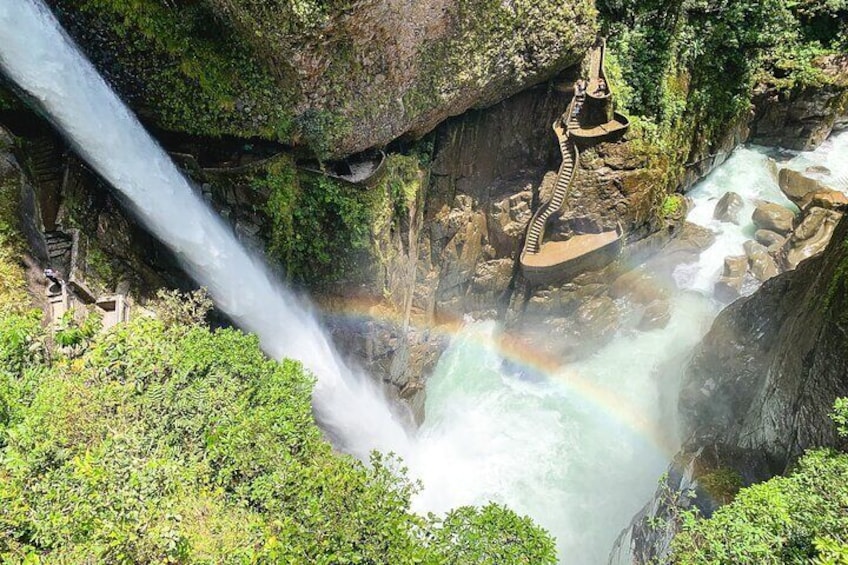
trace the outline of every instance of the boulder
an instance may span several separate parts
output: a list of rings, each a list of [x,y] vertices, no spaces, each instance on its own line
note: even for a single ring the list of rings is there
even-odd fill
[[[740,294],[742,283],[742,279],[733,279],[722,276],[716,283],[714,287],[714,296],[719,300],[723,302],[731,302],[738,298]]]
[[[810,208],[817,207],[834,210],[843,210],[848,207],[848,196],[839,191],[827,189],[828,190],[820,190],[808,193],[800,201],[799,206],[802,210],[806,210]]]
[[[796,171],[788,168],[780,169],[778,177],[780,189],[790,200],[797,204],[801,202],[808,193],[829,190],[826,186],[819,181],[809,177],[802,172]]]
[[[812,208],[785,243],[781,251],[784,262],[784,267],[788,270],[794,269],[804,260],[820,253],[827,247],[836,225],[842,217],[841,213],[821,208]]]
[[[668,243],[659,250],[654,256],[647,260],[645,264],[646,270],[660,277],[671,277],[677,266],[697,260],[699,254],[711,246],[715,240],[715,234],[710,229],[688,222],[684,222],[681,228],[674,233]]]
[[[786,240],[786,237],[772,231],[763,229],[760,229],[755,232],[754,237],[757,242],[768,248],[777,248],[783,245]]]
[[[406,133],[418,138],[442,122],[469,109],[488,107],[547,79],[580,61],[595,40],[597,20],[592,3],[568,0],[521,0],[473,3],[474,9],[466,9],[462,2],[393,0],[337,2],[307,1],[205,0],[201,2],[152,2],[176,21],[192,21],[178,29],[149,34],[131,13],[126,1],[101,3],[99,10],[84,10],[81,3],[48,0],[75,24],[67,27],[99,68],[112,78],[117,91],[155,125],[203,136],[235,135],[244,139],[260,136],[289,144],[322,147],[336,159],[376,146],[382,146]],[[218,73],[217,58],[196,57],[188,66],[163,53],[160,44],[166,36],[182,50],[224,49],[248,58],[245,65],[232,65],[228,73]],[[210,90],[191,77],[215,77],[214,88],[231,93],[231,103],[209,105]],[[166,108],[179,100],[184,119],[175,119]],[[166,79],[140,60],[168,66]],[[210,24],[224,36],[210,37]]]
[[[714,210],[713,217],[718,220],[724,222],[739,223],[739,214],[744,206],[744,202],[741,196],[734,192],[726,192],[721,198],[716,205]]]
[[[717,203],[712,217],[722,222],[731,222],[735,224],[739,224],[739,213],[746,202],[739,195],[734,192],[726,192]]]
[[[724,302],[729,302],[734,300],[739,297],[744,279],[747,272],[748,262],[747,256],[742,255],[740,256],[730,256],[725,259],[723,274],[715,284],[714,291],[716,298]]]
[[[727,277],[735,279],[742,279],[746,275],[748,264],[748,259],[746,255],[741,255],[737,256],[729,256],[725,258],[723,273],[722,277]]]
[[[584,333],[588,333],[588,338],[603,342],[612,337],[619,328],[619,310],[614,301],[609,296],[600,296],[585,301],[576,311],[577,324],[582,338]]]
[[[792,230],[794,218],[795,216],[792,211],[778,204],[770,202],[761,202],[757,206],[752,216],[752,219],[757,228],[770,230],[778,233],[785,234]]]
[[[816,165],[805,168],[805,174],[812,175],[821,175],[826,176],[831,174],[831,170],[827,167],[822,165]]]
[[[754,241],[747,241],[744,245],[744,249],[747,256],[750,269],[752,273],[759,281],[763,282],[777,275],[779,270],[776,262],[766,247]]]
[[[626,297],[634,302],[641,304],[649,304],[654,301],[667,298],[668,292],[656,278],[639,269],[626,272],[615,280],[610,289],[610,295],[614,298],[619,298]]]
[[[666,327],[671,318],[671,310],[669,300],[656,300],[646,307],[638,324],[638,330],[647,331],[655,329],[661,329]]]

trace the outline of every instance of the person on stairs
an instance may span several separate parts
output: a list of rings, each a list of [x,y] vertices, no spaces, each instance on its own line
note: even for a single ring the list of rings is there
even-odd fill
[[[51,282],[51,286],[56,285],[61,289],[64,285],[64,281],[60,278],[57,272],[51,268],[46,268],[43,273],[45,277]]]
[[[606,94],[607,90],[607,85],[605,79],[601,77],[601,78],[598,79],[597,87],[594,93],[596,95],[602,95]]]
[[[586,92],[588,86],[585,80],[581,78],[577,81],[575,85],[576,95],[579,98],[585,96]]]

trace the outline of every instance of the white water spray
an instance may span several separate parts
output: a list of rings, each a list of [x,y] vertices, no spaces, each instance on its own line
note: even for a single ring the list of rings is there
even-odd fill
[[[709,296],[725,256],[739,253],[749,227],[711,221],[715,198],[733,189],[751,203],[755,198],[780,199],[760,153],[742,150],[691,194],[697,202],[689,219],[718,231],[716,244],[696,263],[675,273],[680,288],[672,294],[672,318],[666,329],[624,334],[589,358],[567,368],[580,379],[504,369],[503,355],[495,346],[493,322],[472,326],[454,342],[428,385],[427,419],[416,442],[411,442],[367,381],[355,377],[341,362],[309,310],[273,279],[261,262],[244,251],[222,222],[199,198],[183,176],[75,47],[40,0],[0,0],[0,64],[11,79],[34,97],[85,159],[127,199],[142,222],[176,253],[191,276],[208,288],[216,303],[244,329],[258,334],[268,354],[299,359],[319,377],[314,400],[323,420],[354,454],[363,457],[372,449],[393,450],[406,457],[413,477],[423,479],[426,489],[416,503],[419,509],[439,511],[458,505],[498,500],[532,516],[558,538],[563,563],[603,563],[613,539],[650,495],[669,458],[668,446],[651,431],[674,424],[666,409],[674,404],[675,383],[689,353],[719,309]],[[830,165],[836,174],[841,174],[838,159]]]
[[[779,190],[767,157],[759,149],[739,148],[730,159],[689,193],[694,205],[687,219],[715,232],[715,242],[694,263],[678,266],[669,285],[672,318],[666,328],[643,332],[623,332],[589,358],[567,366],[558,374],[534,376],[532,359],[504,359],[504,352],[496,349],[492,322],[470,326],[452,345],[428,382],[427,415],[416,450],[422,462],[417,469],[426,487],[420,505],[440,511],[457,504],[480,504],[492,498],[534,518],[557,537],[562,563],[592,565],[605,562],[616,537],[652,495],[676,448],[676,395],[681,377],[692,351],[722,306],[713,297],[713,288],[721,273],[725,256],[743,254],[743,244],[756,231],[750,219],[757,200],[768,200],[792,207]],[[729,190],[738,193],[745,203],[739,225],[712,219],[717,200]]]
[[[36,102],[74,145],[79,154],[130,202],[131,208],[144,225],[175,252],[188,274],[208,289],[216,304],[242,328],[258,335],[265,352],[277,358],[288,357],[300,360],[318,379],[313,401],[324,425],[343,441],[345,449],[364,459],[373,448],[405,454],[409,442],[402,427],[393,419],[386,405],[367,380],[355,377],[341,361],[308,308],[274,279],[262,262],[248,253],[236,240],[231,231],[201,199],[179,170],[71,41],[47,7],[39,0],[3,0],[0,4],[0,65],[8,76]]]
[[[712,230],[716,237],[714,244],[701,254],[697,262],[677,269],[675,277],[679,286],[711,296],[715,283],[722,272],[725,258],[734,255],[744,255],[744,242],[753,239],[756,227],[751,219],[758,201],[774,202],[796,212],[797,208],[780,190],[774,170],[764,149],[744,147],[736,150],[730,158],[687,194],[694,203],[686,220]],[[727,192],[735,192],[742,198],[743,206],[738,214],[739,224],[720,221],[712,217],[717,203]],[[742,290],[745,295],[755,291],[759,284],[753,280],[748,280]]]
[[[829,187],[848,194],[848,130],[833,134],[833,135],[814,151],[810,151],[798,153],[784,165],[788,168],[803,172],[809,176],[820,180]]]

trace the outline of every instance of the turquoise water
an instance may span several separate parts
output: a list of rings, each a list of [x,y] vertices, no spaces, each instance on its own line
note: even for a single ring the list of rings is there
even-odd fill
[[[565,563],[603,563],[617,534],[650,497],[676,446],[674,403],[681,367],[715,315],[715,304],[696,293],[684,293],[674,299],[672,319],[666,329],[623,335],[589,358],[548,374],[533,369],[533,364],[504,357],[495,344],[495,322],[472,323],[453,342],[428,382],[427,419],[421,430],[413,470],[424,480],[425,490],[418,501],[419,508],[441,512],[459,504],[482,504],[489,500],[504,503],[536,519],[557,537],[560,553]]]
[[[682,374],[692,352],[722,307],[711,295],[726,256],[743,253],[742,244],[754,234],[750,218],[756,200],[768,200],[791,206],[780,192],[766,156],[760,149],[739,148],[729,160],[690,192],[693,204],[687,219],[715,232],[716,242],[695,261],[677,268],[669,285],[672,295],[672,318],[667,328],[645,332],[623,330],[613,341],[585,360],[548,371],[536,370],[533,351],[523,353],[520,359],[498,350],[496,322],[470,323],[446,351],[427,387],[426,420],[418,438],[412,470],[426,485],[417,503],[422,510],[442,511],[459,504],[482,504],[489,500],[499,501],[533,517],[556,536],[563,564],[605,564],[615,539],[651,496],[677,447],[676,400]],[[727,191],[736,191],[746,200],[739,225],[714,221],[711,215],[718,199]]]
[[[500,501],[534,517],[557,537],[563,563],[604,563],[613,540],[650,496],[676,445],[674,413],[677,387],[688,356],[719,310],[710,293],[724,256],[737,253],[748,226],[714,223],[707,212],[724,190],[736,190],[748,200],[774,193],[760,152],[742,150],[691,194],[697,203],[689,218],[718,232],[717,243],[695,263],[678,269],[670,324],[663,330],[624,333],[586,360],[553,370],[542,370],[532,349],[517,357],[498,350],[496,322],[469,323],[444,355],[428,385],[427,420],[416,437],[409,438],[368,380],[359,377],[341,362],[307,304],[295,298],[260,262],[241,247],[229,228],[199,199],[193,188],[63,32],[46,7],[39,0],[0,1],[0,62],[9,77],[34,98],[93,168],[125,197],[140,220],[178,256],[188,272],[209,289],[217,304],[242,327],[259,335],[268,354],[300,359],[318,378],[314,401],[321,420],[347,450],[365,459],[371,448],[397,451],[406,458],[413,476],[423,480],[426,488],[414,503],[419,510],[443,511],[456,505]],[[827,161],[838,174],[845,155]]]

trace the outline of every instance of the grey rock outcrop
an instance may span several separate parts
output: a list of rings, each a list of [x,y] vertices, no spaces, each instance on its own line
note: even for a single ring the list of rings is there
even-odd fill
[[[787,168],[782,168],[779,173],[779,187],[786,197],[797,205],[799,205],[809,193],[822,192],[830,189],[820,181],[810,177],[804,173]]]
[[[747,241],[744,245],[744,249],[747,256],[750,270],[756,279],[762,282],[767,280],[777,275],[779,270],[776,262],[766,247],[754,241]]]
[[[660,329],[666,327],[671,318],[671,312],[670,303],[666,300],[656,300],[645,308],[637,327],[641,330],[646,331],[656,329]]]
[[[610,295],[614,298],[625,298],[635,303],[647,305],[658,300],[663,300],[668,298],[668,292],[657,278],[641,269],[634,269],[623,274],[614,281],[610,289]]]
[[[318,143],[335,158],[387,143],[404,134],[421,136],[449,118],[472,108],[484,108],[547,79],[578,61],[595,39],[597,16],[589,3],[555,0],[478,3],[470,10],[461,3],[442,0],[371,0],[339,3],[327,2],[298,3],[207,0],[202,8],[178,2],[168,2],[169,17],[194,21],[193,25],[171,31],[184,48],[198,42],[216,57],[239,57],[239,64],[251,68],[251,80],[263,80],[263,89],[240,88],[229,105],[217,104],[207,122],[185,123],[173,119],[157,100],[177,95],[167,76],[185,78],[180,58],[156,46],[162,37],[149,37],[122,11],[107,4],[96,10],[84,10],[60,0],[52,0],[67,27],[128,101],[161,127],[202,133],[217,132],[248,138],[286,136],[281,140],[291,144]],[[204,108],[206,92],[187,81],[187,99],[182,102],[188,109]],[[193,72],[205,76],[216,63],[197,56]],[[198,25],[196,20],[205,14],[209,25]],[[196,27],[210,35],[199,37]]]
[[[796,270],[780,274],[764,283],[757,292],[730,305],[717,318],[686,371],[680,395],[680,413],[684,443],[652,500],[634,519],[619,543],[627,543],[634,564],[665,563],[671,540],[680,527],[680,513],[694,504],[707,517],[725,500],[708,489],[710,474],[720,472],[738,477],[738,486],[747,486],[785,472],[802,452],[813,447],[843,445],[829,416],[835,398],[848,395],[848,357],[845,353],[844,319],[848,313],[848,277],[844,268],[848,261],[848,249],[842,243],[848,235],[848,219],[842,219],[824,253],[801,264]],[[695,492],[695,499],[686,496],[687,491]]]
[[[821,208],[811,208],[781,248],[781,253],[785,269],[790,270],[796,268],[800,262],[822,252],[830,241],[837,223],[842,217],[841,213]]]
[[[832,85],[821,88],[809,87],[794,90],[788,94],[775,87],[763,87],[754,96],[755,114],[751,122],[751,132],[750,141],[767,146],[777,146],[800,150],[811,150],[821,144],[844,119],[848,103],[848,92],[844,86]],[[835,82],[844,84],[845,68],[845,57],[825,57],[817,63],[824,73],[836,78]]]
[[[754,235],[755,240],[759,243],[768,248],[778,248],[786,241],[786,237],[773,231],[762,229],[758,229]]]
[[[739,223],[739,214],[744,206],[744,202],[741,196],[734,192],[726,192],[718,202],[715,207],[713,217],[723,222]]]
[[[792,230],[795,215],[786,208],[778,204],[770,202],[760,202],[756,207],[752,217],[753,223],[760,229],[770,230],[782,234],[786,234]]]
[[[817,207],[835,210],[845,210],[848,206],[848,197],[843,192],[828,189],[807,193],[799,203],[799,207],[803,210]]]
[[[805,449],[818,445],[833,445],[837,442],[836,430],[828,416],[835,397],[848,394],[848,357],[844,352],[845,334],[842,321],[848,309],[848,282],[842,267],[848,259],[848,252],[842,244],[848,232],[848,220],[839,223],[832,243],[824,254],[800,265],[797,270],[771,279],[754,295],[739,301],[722,312],[698,349],[686,375],[680,399],[684,427],[691,443],[702,445],[711,442],[759,450],[767,457],[785,465]]]
[[[748,266],[748,258],[744,255],[732,256],[725,258],[724,266],[722,275],[716,283],[714,291],[717,298],[725,302],[729,302],[737,298],[740,294]]]

